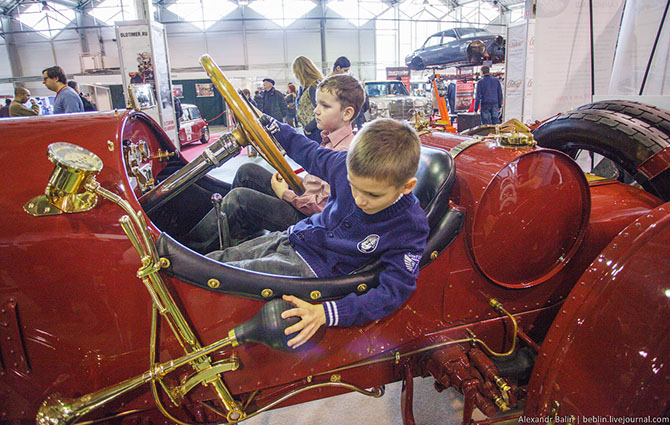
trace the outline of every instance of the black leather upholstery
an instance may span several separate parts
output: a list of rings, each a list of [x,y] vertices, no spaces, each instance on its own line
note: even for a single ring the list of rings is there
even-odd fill
[[[339,298],[351,292],[361,293],[378,285],[377,276],[382,267],[378,264],[371,264],[359,272],[346,276],[334,278],[301,278],[271,275],[239,269],[215,261],[201,255],[181,245],[167,234],[162,233],[157,242],[157,248],[160,256],[170,260],[170,266],[164,270],[168,274],[194,285],[213,291],[239,295],[263,300],[262,292],[269,288],[272,292],[268,298],[289,294],[308,300],[313,299],[309,296],[316,290],[320,293],[319,301]],[[462,211],[449,206],[449,197],[455,177],[454,159],[446,151],[436,148],[422,147],[419,168],[416,174],[418,182],[413,191],[427,215],[431,230],[424,255],[420,262],[422,267],[431,261],[430,256],[433,251],[441,252],[454,240],[461,228],[464,215]],[[210,279],[216,279],[220,286],[213,288],[207,284]],[[365,284],[365,289],[361,289],[360,284]]]

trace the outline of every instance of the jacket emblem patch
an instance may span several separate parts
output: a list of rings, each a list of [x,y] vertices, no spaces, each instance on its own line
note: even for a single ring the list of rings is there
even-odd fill
[[[376,234],[371,234],[357,244],[357,248],[360,252],[368,254],[374,252],[377,248],[380,237]]]
[[[404,263],[406,268],[410,273],[414,273],[420,261],[422,255],[407,253],[404,256]]]

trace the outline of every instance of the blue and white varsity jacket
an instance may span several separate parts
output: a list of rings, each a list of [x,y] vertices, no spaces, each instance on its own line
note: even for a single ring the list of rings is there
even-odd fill
[[[419,262],[424,250],[429,229],[426,217],[416,197],[411,193],[403,196],[393,204],[380,212],[369,215],[356,206],[347,177],[346,160],[347,152],[335,151],[321,147],[317,143],[302,135],[296,133],[290,125],[280,124],[281,131],[275,135],[291,158],[301,165],[307,172],[320,178],[330,184],[331,194],[323,211],[301,221],[288,229],[289,239],[293,247],[319,278],[345,275],[380,258],[384,268],[379,277],[379,286],[361,295],[352,293],[339,300],[324,302],[327,326],[350,326],[382,318],[397,309],[415,289]]]

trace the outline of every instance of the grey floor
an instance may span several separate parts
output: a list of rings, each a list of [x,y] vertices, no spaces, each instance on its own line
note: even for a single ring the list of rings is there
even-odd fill
[[[325,399],[268,411],[241,423],[248,425],[360,425],[402,425],[400,404],[401,396],[401,383],[394,383],[386,386],[386,391],[383,397],[379,398],[368,397],[357,393],[350,393]],[[433,387],[434,380],[430,378],[414,378],[414,414],[417,425],[458,425],[462,420],[463,399],[461,394],[451,388],[439,393]],[[478,420],[486,417],[476,409],[474,419]]]

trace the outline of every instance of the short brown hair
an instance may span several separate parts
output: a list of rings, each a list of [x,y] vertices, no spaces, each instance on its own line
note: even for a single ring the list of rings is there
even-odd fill
[[[325,79],[318,85],[318,89],[329,93],[337,97],[343,109],[351,106],[354,110],[353,119],[357,117],[364,101],[364,92],[360,83],[355,77],[348,75],[343,75],[339,74],[330,76]]]
[[[17,86],[14,90],[14,95],[15,97],[20,95],[27,94],[29,90],[24,87]]]
[[[356,134],[348,152],[346,162],[348,171],[358,176],[383,181],[398,187],[402,186],[416,174],[420,157],[420,140],[415,129],[406,122],[394,120],[389,118],[379,118],[367,124]]]
[[[484,75],[488,75],[490,73],[490,69],[489,66],[485,65],[481,67],[481,71]]]
[[[63,70],[60,66],[53,66],[43,70],[42,73],[46,72],[48,77],[51,78],[55,78],[59,81],[64,84],[67,84],[67,79],[66,75]]]

